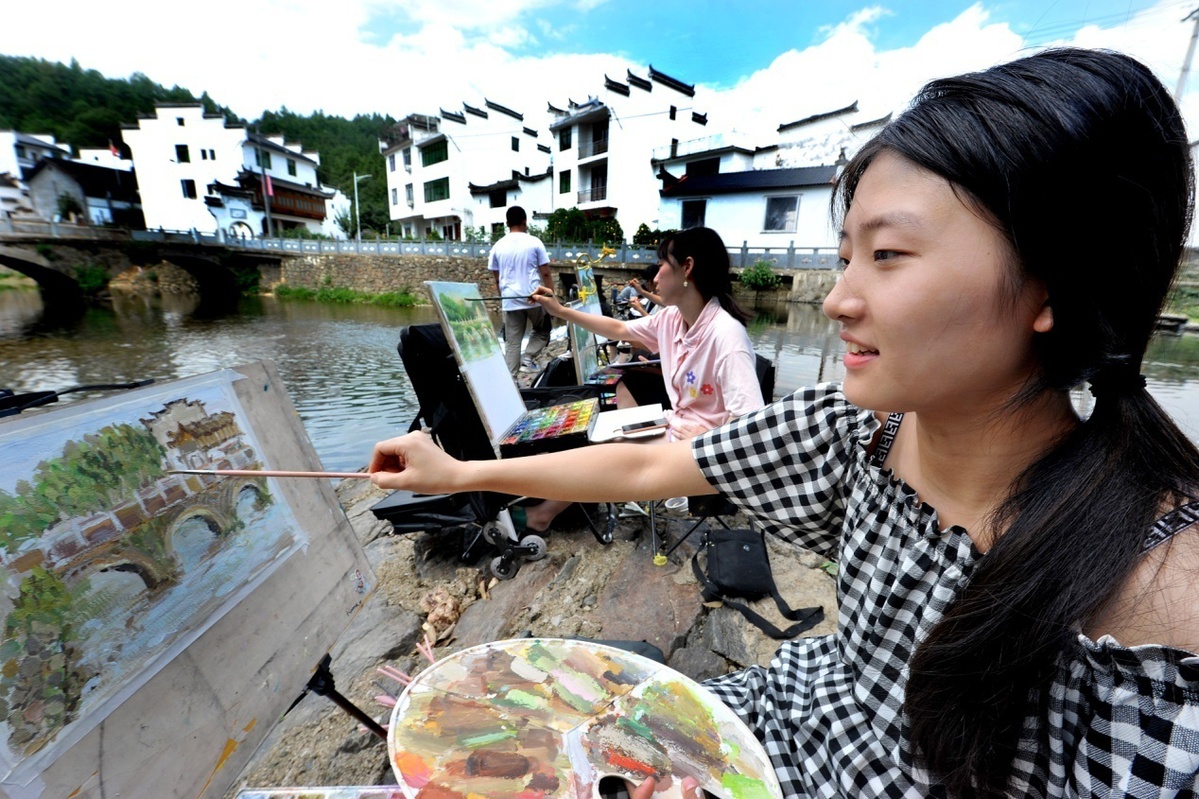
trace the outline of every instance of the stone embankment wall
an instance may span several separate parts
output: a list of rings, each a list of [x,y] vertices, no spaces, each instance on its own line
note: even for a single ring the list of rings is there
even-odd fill
[[[267,264],[260,267],[260,286],[265,290],[272,290],[279,284],[317,289],[330,286],[348,288],[373,294],[407,291],[423,296],[422,283],[427,280],[478,283],[485,294],[494,283],[484,259],[449,256],[366,256],[326,254],[286,258],[277,266]],[[737,301],[751,305],[763,301],[820,302],[836,280],[836,272],[828,270],[795,270],[790,281],[785,278],[781,288],[767,292],[754,292],[735,287]],[[645,264],[606,264],[595,272],[602,278],[605,291],[640,273]],[[573,284],[574,264],[555,262],[552,266],[556,284],[563,285],[562,275],[567,275],[566,285]]]
[[[286,258],[277,266],[260,266],[260,287],[265,290],[272,290],[279,284],[317,289],[329,286],[342,287],[374,294],[405,291],[423,295],[422,284],[425,280],[478,283],[484,287],[492,281],[485,259],[448,256],[368,256],[328,254]]]

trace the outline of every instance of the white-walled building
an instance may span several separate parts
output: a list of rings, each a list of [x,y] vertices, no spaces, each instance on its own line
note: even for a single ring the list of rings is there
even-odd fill
[[[653,159],[660,185],[659,215],[660,229],[683,228],[705,225],[718,231],[730,247],[773,248],[836,248],[837,240],[828,218],[833,182],[839,170],[891,117],[860,120],[857,102],[844,107],[779,125],[776,140],[762,147],[737,134],[720,134],[656,148]]]
[[[59,144],[52,134],[32,134],[15,131],[0,131],[0,174],[6,173],[15,178],[23,181],[25,177],[42,158],[70,159],[70,145]]]
[[[555,118],[551,125],[554,177],[554,208],[577,207],[590,217],[616,217],[629,239],[641,223],[651,228],[661,228],[657,195],[659,185],[652,162],[654,148],[700,137],[706,130],[707,116],[693,107],[694,87],[649,67],[647,79],[628,71],[623,82],[605,75],[601,92],[582,103],[569,102],[564,109],[551,104],[548,109]]]
[[[122,134],[136,165],[146,225],[148,229],[184,230],[240,236],[266,235],[268,224],[274,234],[289,228],[304,227],[315,233],[321,233],[332,191],[321,188],[316,173],[320,156],[278,136],[262,136],[239,125],[228,125],[221,115],[205,113],[201,104],[157,104],[154,114],[124,127]]]
[[[549,191],[543,188],[550,161],[550,148],[545,133],[527,125],[524,114],[485,98],[480,106],[463,103],[460,111],[440,109],[438,116],[411,114],[399,122],[379,145],[384,159],[390,218],[397,222],[401,236],[422,237],[432,233],[447,239],[462,240],[469,230],[486,229],[504,220],[504,208],[519,202],[529,214],[548,213]]]
[[[42,159],[29,174],[26,180],[31,201],[37,215],[46,220],[63,221],[64,197],[72,200],[83,218],[75,221],[95,225],[115,225],[139,229],[142,225],[136,178],[133,172],[108,168],[66,159]]]
[[[660,219],[662,229],[682,229],[698,226],[715,228],[729,247],[739,246],[781,248],[836,247],[836,237],[831,229],[828,212],[837,166],[831,166],[746,170],[721,173],[687,175],[661,190]]]
[[[124,171],[131,171],[133,167],[133,160],[121,158],[114,148],[80,148],[77,157],[73,159],[75,162]]]

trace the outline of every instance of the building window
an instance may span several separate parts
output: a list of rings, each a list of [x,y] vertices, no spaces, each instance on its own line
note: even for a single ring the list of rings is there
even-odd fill
[[[183,179],[181,182],[182,192],[184,197],[190,199],[197,199],[196,182],[192,179]]]
[[[185,119],[182,117],[177,117],[176,119],[178,127],[179,126],[185,126]]]
[[[424,202],[429,203],[444,200],[449,198],[449,182],[448,178],[442,178],[440,179],[431,181],[424,183]]]
[[[798,196],[768,197],[766,201],[766,209],[764,227],[764,232],[796,232],[797,221]]]
[[[296,160],[288,158],[287,161],[287,172],[289,176],[296,176],[297,174]]]
[[[414,207],[414,188],[413,184],[407,184],[405,187],[405,192],[406,202],[409,207]]]
[[[264,169],[271,169],[271,154],[261,149],[256,149],[256,162],[258,166]]]
[[[559,173],[559,193],[569,193],[571,190],[571,171],[563,171]]]
[[[515,137],[511,137],[511,149],[515,152],[519,152],[520,146],[519,138],[514,136]]]
[[[489,193],[489,204],[491,208],[504,208],[507,204],[507,192],[503,188]]]
[[[567,127],[559,130],[559,147],[560,151],[565,151],[570,149],[572,145],[572,127]]]
[[[669,108],[669,119],[674,120],[676,119],[677,112],[677,108],[672,105]]]
[[[189,163],[190,161],[189,145],[181,144],[177,144],[175,147],[177,163]]]
[[[208,160],[208,150],[206,149],[201,149],[201,159],[204,160]]]
[[[681,228],[686,229],[705,226],[706,200],[702,199],[696,200],[683,201],[682,206]]]
[[[393,153],[388,155],[388,164],[390,172],[394,172],[396,168],[396,163],[395,154]]]
[[[448,160],[448,146],[446,140],[442,140],[421,149],[422,165],[426,167],[438,163]]]
[[[398,205],[398,189],[392,187],[391,192],[391,205]]]
[[[26,149],[23,145],[17,144],[15,147],[16,156],[20,159],[24,159],[27,157],[26,153]]]
[[[402,159],[405,170],[410,172],[411,170],[412,159],[411,154],[411,147],[402,149]]]

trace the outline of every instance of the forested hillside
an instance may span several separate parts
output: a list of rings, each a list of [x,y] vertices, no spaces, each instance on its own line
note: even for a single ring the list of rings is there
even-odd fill
[[[353,173],[373,175],[358,185],[363,229],[383,232],[389,219],[383,159],[378,151],[378,137],[396,120],[380,114],[358,115],[351,120],[318,112],[306,117],[283,109],[265,112],[259,120],[243,120],[203,92],[198,96],[183,86],[167,88],[138,73],[127,79],[105,77],[96,70],[85,69],[74,60],[69,66],[40,59],[0,55],[0,130],[17,130],[28,133],[50,133],[78,148],[117,145],[128,158],[120,136],[121,123],[134,123],[139,114],[152,114],[156,102],[201,102],[207,112],[223,114],[229,121],[246,123],[265,135],[279,134],[321,154],[318,176],[325,185],[337,187],[353,198]]]

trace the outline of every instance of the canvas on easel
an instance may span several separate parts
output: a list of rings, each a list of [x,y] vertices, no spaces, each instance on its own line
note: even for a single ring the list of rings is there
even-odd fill
[[[510,373],[490,318],[484,307],[477,284],[427,281],[427,286],[449,343],[493,445],[498,445],[501,436],[527,410]]]
[[[219,797],[365,600],[375,580],[330,487],[325,481],[169,474],[170,469],[321,468],[272,365],[250,365],[7,420],[0,427],[0,567],[4,580],[0,650],[0,791],[9,797],[142,795],[151,781],[157,795]]]
[[[589,382],[600,370],[597,336],[579,325],[568,323],[568,329],[574,364],[577,383],[582,384]]]

